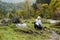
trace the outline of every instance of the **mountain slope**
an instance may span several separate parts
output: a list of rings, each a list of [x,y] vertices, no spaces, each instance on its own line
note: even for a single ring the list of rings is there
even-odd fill
[[[19,2],[21,3],[16,3],[16,4],[3,2],[0,1],[0,9],[4,11],[8,11],[19,10],[17,9],[21,10],[23,8],[24,4],[25,3]]]

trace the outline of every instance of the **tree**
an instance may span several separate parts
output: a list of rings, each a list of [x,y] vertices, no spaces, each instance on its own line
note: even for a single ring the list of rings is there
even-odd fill
[[[54,10],[60,6],[60,0],[51,0],[50,4],[49,5],[49,9],[52,11],[56,11]]]
[[[9,11],[6,15],[6,16],[8,19],[10,15]]]
[[[8,18],[13,18],[14,16],[14,14],[9,12],[7,13],[6,13],[5,17]]]
[[[16,16],[21,16],[20,10],[16,10],[15,15]]]
[[[0,17],[1,19],[4,15],[1,13],[4,11],[0,10]]]
[[[50,5],[49,3],[49,8],[51,13],[51,17],[55,19],[56,19],[56,16],[60,13],[56,13],[58,7],[59,9],[60,7],[60,0],[51,0]]]
[[[51,0],[38,0],[35,2],[44,4],[46,3],[49,4]]]

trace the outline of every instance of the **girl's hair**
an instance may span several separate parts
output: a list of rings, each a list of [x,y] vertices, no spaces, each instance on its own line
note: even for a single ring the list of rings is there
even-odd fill
[[[37,18],[41,18],[39,15]]]

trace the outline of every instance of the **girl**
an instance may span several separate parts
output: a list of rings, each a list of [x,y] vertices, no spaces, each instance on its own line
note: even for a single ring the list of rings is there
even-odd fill
[[[42,29],[41,23],[42,25],[40,16],[38,16],[35,21],[34,26],[35,29]]]

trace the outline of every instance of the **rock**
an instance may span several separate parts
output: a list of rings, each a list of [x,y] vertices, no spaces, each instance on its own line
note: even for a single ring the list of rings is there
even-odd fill
[[[8,22],[4,19],[0,22],[3,23],[4,23],[4,24]]]
[[[15,27],[21,28],[19,27],[23,27],[26,28],[27,26],[27,24],[25,23],[21,24],[19,23],[15,25],[17,26]]]
[[[53,25],[60,27],[60,22],[58,22]]]
[[[11,23],[20,23],[19,17],[14,17],[12,18],[11,19]]]
[[[54,20],[48,19],[47,21],[51,23],[56,23],[57,21],[58,20]]]
[[[4,26],[7,25],[8,21],[4,19],[1,21],[1,22],[0,26]]]

